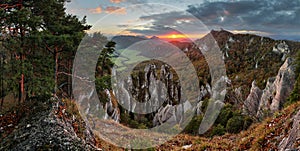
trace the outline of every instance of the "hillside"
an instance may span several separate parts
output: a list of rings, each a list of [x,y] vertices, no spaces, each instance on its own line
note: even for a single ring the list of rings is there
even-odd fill
[[[262,89],[265,87],[266,81],[268,78],[276,76],[277,72],[280,67],[284,62],[287,57],[295,56],[295,55],[300,48],[300,44],[296,42],[281,40],[275,40],[271,39],[271,38],[248,34],[234,34],[229,32],[225,30],[216,31],[212,30],[210,34],[214,37],[218,44],[223,54],[223,58],[225,62],[227,75],[231,81],[234,88],[242,87],[243,92],[249,93],[250,87],[253,80],[257,82],[259,87]],[[200,50],[191,49],[191,51],[187,53],[197,66],[197,62],[201,60],[201,54],[196,52]]]
[[[165,144],[161,146],[157,147],[157,150],[184,150],[185,147],[188,150],[252,150],[267,150],[271,149],[278,150],[284,150],[288,149],[295,150],[299,150],[300,144],[299,140],[300,138],[299,131],[300,103],[298,102],[285,108],[281,111],[277,112],[274,116],[266,119],[260,123],[252,125],[249,129],[238,134],[226,134],[223,136],[216,136],[212,138],[206,138],[197,136],[183,135],[176,136],[174,139]]]
[[[1,150],[17,150],[25,147],[29,149],[38,149],[47,150],[60,149],[64,148],[68,150],[71,149],[100,150],[100,148],[104,150],[124,150],[120,148],[117,148],[98,138],[97,137],[87,133],[85,129],[86,125],[83,123],[80,124],[80,117],[78,117],[76,109],[72,108],[72,102],[65,100],[59,104],[63,103],[66,105],[58,105],[58,107],[54,101],[54,108],[50,109],[49,104],[45,104],[37,102],[27,103],[21,106],[28,109],[28,108],[34,105],[34,110],[27,112],[26,116],[22,116],[20,123],[12,124],[13,131],[8,132],[5,124],[1,122],[1,127],[4,127],[5,133],[1,132]],[[299,141],[300,137],[298,129],[300,120],[300,101],[285,108],[281,111],[275,113],[273,117],[268,118],[261,122],[252,125],[249,129],[237,134],[233,134],[227,133],[222,136],[207,137],[193,136],[186,134],[180,134],[161,146],[157,146],[154,150],[238,150],[267,150],[271,148],[280,150],[283,149],[299,149],[300,143]],[[5,118],[14,118],[8,114],[6,115],[2,115],[1,121]],[[44,123],[44,128],[41,127],[40,123]],[[77,131],[83,128],[83,131]],[[107,122],[108,125],[113,123]],[[68,118],[73,116],[73,118]]]

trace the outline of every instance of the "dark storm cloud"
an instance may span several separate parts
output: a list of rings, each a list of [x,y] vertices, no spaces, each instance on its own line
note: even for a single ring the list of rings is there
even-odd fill
[[[187,11],[194,15],[201,20],[206,24],[211,25],[217,25],[229,27],[232,26],[234,29],[234,25],[238,24],[240,26],[250,28],[252,29],[261,28],[264,30],[269,30],[267,29],[273,28],[276,30],[282,29],[289,28],[299,29],[300,21],[299,15],[300,7],[300,0],[272,0],[274,1],[266,0],[255,0],[251,1],[247,0],[246,1],[224,2],[205,2],[200,5],[190,5]],[[219,20],[222,16],[225,20]]]
[[[227,13],[236,14],[246,13],[252,10],[256,6],[255,2],[247,1],[243,1],[241,2],[212,2],[214,3],[204,2],[203,4],[199,5],[191,5],[187,6],[189,7],[187,11],[194,15],[200,19],[204,21],[207,21],[212,20],[220,16],[221,15],[230,15]],[[230,9],[230,13],[229,11]]]
[[[300,0],[242,0],[238,1],[220,1],[214,2],[204,1],[203,3],[195,5],[189,5],[186,11],[192,14],[200,20],[207,26],[211,29],[219,28],[221,27],[230,30],[251,30],[267,32],[273,35],[282,35],[286,37],[290,34],[294,34],[294,36],[297,31],[296,37],[299,33],[300,29]],[[151,31],[156,33],[160,30],[167,30],[161,27],[169,27],[181,25],[182,26],[191,24],[191,22],[178,22],[178,20],[191,19],[186,13],[182,12],[169,12],[167,13],[145,16],[141,16],[140,19],[145,20],[152,20],[153,24],[148,31],[138,30],[132,30],[132,32],[136,32],[141,33],[145,32],[150,33]]]
[[[156,14],[148,16],[141,16],[140,19],[143,20],[154,20],[153,24],[160,25],[174,25],[178,23],[180,21],[192,21],[195,19],[190,16],[191,15],[186,14],[183,12],[174,12],[176,11],[171,12],[162,14]]]
[[[197,20],[197,18],[196,18],[191,15],[189,15],[185,12],[180,12],[172,11],[174,12],[170,12],[162,14],[157,14],[146,16],[142,16],[141,15],[140,20],[148,21],[152,21],[151,25],[150,25],[146,27],[148,29],[129,29],[130,32],[137,33],[145,34],[150,35],[161,35],[176,31],[173,28],[174,26],[179,27],[179,26],[183,27],[192,28],[191,26],[193,26],[195,20]]]

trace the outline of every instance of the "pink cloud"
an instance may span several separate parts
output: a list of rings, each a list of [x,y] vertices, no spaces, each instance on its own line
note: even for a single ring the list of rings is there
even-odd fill
[[[106,13],[111,14],[126,14],[127,13],[125,8],[118,7],[112,6],[108,6],[105,10]]]
[[[100,5],[99,7],[95,8],[89,9],[89,13],[90,12],[94,14],[98,14],[102,13],[102,9]]]
[[[126,0],[110,0],[111,3],[119,3],[124,1]]]

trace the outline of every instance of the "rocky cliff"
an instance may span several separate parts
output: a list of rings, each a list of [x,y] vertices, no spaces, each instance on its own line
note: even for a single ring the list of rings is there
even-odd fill
[[[135,70],[131,77],[124,77],[118,80],[117,84],[118,86],[113,94],[115,94],[121,106],[125,107],[128,111],[132,112],[145,113],[150,113],[155,114],[156,111],[160,112],[156,115],[152,115],[154,116],[153,123],[154,126],[170,118],[171,114],[174,112],[176,112],[172,106],[178,104],[181,100],[181,87],[176,79],[177,77],[173,75],[174,73],[168,65],[163,65],[153,63],[155,64],[149,64],[139,69],[143,70]],[[145,109],[141,111],[140,109]],[[162,116],[162,112],[164,113]]]
[[[72,119],[65,118],[66,110],[62,102],[58,102],[51,104],[47,103],[35,102],[31,109],[32,113],[27,117],[23,118],[12,133],[3,139],[0,143],[0,150],[13,150],[17,151],[22,150],[101,150],[95,146],[95,139],[91,131],[86,124],[84,128],[83,133],[84,137],[79,137],[75,129],[73,124],[79,120],[74,115]]]
[[[294,68],[293,63],[293,59],[289,58],[287,58],[283,65],[280,68],[276,77],[272,77],[268,79],[266,86],[264,90],[262,90],[256,86],[255,81],[252,83],[252,87],[251,88],[250,93],[245,101],[244,106],[244,112],[247,114],[255,115],[260,118],[264,117],[266,114],[273,113],[276,111],[280,110],[285,102],[292,91],[294,86],[295,78]]]
[[[243,110],[244,113],[247,114],[251,115],[252,116],[256,116],[258,109],[260,101],[263,91],[258,87],[257,86],[255,81],[253,81],[252,84],[250,91],[250,93],[244,103]]]
[[[108,102],[106,102],[104,107],[105,115],[104,119],[111,119],[117,122],[121,121],[120,120],[120,111],[118,107],[118,103],[113,93],[106,89],[105,92],[108,97]]]

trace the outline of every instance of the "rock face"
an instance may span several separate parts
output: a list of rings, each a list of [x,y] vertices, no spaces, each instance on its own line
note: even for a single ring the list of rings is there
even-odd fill
[[[183,113],[189,109],[191,109],[195,110],[197,115],[202,115],[203,113],[201,109],[203,102],[203,101],[198,102],[196,107],[193,107],[188,100],[183,103],[178,105],[174,105],[168,104],[166,106],[162,106],[155,115],[154,119],[153,120],[153,126],[157,126],[162,124],[168,120],[172,123],[174,124],[181,123],[183,119]],[[207,95],[208,91],[206,90],[204,90],[200,92],[206,95]],[[200,101],[202,98],[201,96],[201,98]]]
[[[92,132],[86,127],[84,140],[78,137],[74,130],[72,126],[72,120],[77,120],[75,119],[70,120],[58,117],[56,113],[57,109],[60,105],[56,102],[51,109],[48,105],[48,107],[40,107],[41,105],[34,106],[32,110],[39,110],[27,118],[22,120],[17,129],[11,134],[3,140],[1,142],[0,146],[0,150],[13,150],[17,151],[22,150],[100,150],[94,146],[94,138]]]
[[[293,60],[291,58],[287,58],[285,62],[281,67],[276,77],[269,78],[266,85],[265,89],[261,91],[255,84],[253,81],[252,87],[250,93],[245,102],[244,109],[244,111],[250,111],[247,113],[252,114],[256,113],[256,116],[260,118],[264,116],[267,113],[273,113],[278,110],[281,109],[286,100],[293,89],[295,80],[295,76],[293,64]]]
[[[157,115],[154,115],[154,125],[158,125],[162,122],[168,120],[174,113],[178,111],[175,106],[183,99],[181,95],[181,87],[171,71],[171,68],[167,65],[163,65],[152,64],[144,66],[143,71],[140,70],[133,75],[129,77],[125,77],[122,79],[118,79],[118,86],[115,90],[116,97],[118,100],[119,104],[127,110],[134,113],[142,113],[146,114],[150,113],[154,113],[158,111]]]
[[[256,86],[256,85],[255,81],[252,82],[252,86],[250,92],[250,93],[244,103],[244,108],[243,106],[244,111],[242,111],[246,114],[252,115],[256,115],[256,114],[258,110],[259,103],[262,95],[262,90],[260,90],[260,88]]]
[[[187,101],[185,103],[175,106],[175,105],[173,106],[169,104],[166,106],[159,109],[158,113],[156,113],[154,118],[153,121],[153,126],[161,125],[162,124],[167,121],[174,124],[181,123],[184,117],[184,111],[185,113],[188,109],[192,108],[191,104]]]
[[[116,98],[115,100],[114,94],[112,94],[109,90],[105,90],[106,94],[108,97],[108,101],[105,105],[104,111],[105,109],[105,115],[104,119],[109,119],[109,118],[117,122],[121,121],[120,120],[120,112],[118,108]]]
[[[123,107],[127,110],[134,113],[151,113],[158,110],[161,105],[165,102],[168,104],[171,104],[175,102],[175,100],[180,100],[180,86],[173,81],[173,74],[169,71],[169,67],[164,65],[160,67],[160,76],[156,75],[158,70],[156,65],[152,64],[145,67],[143,72],[139,72],[132,76],[128,77],[123,77],[122,79],[118,79],[117,84],[118,86],[114,90],[119,103]]]
[[[273,47],[273,52],[280,54],[282,54],[282,60],[285,60],[287,55],[291,52],[290,51],[289,47],[286,43],[285,41],[282,42]]]
[[[280,143],[278,147],[278,150],[282,151],[289,150],[300,150],[299,142],[300,136],[300,129],[299,131],[300,125],[300,111],[298,111],[298,112],[293,118],[293,123],[292,128],[289,132],[288,136],[283,139]]]
[[[293,67],[293,62],[291,58],[287,59],[283,66],[281,67],[277,76],[275,80],[274,85],[276,89],[275,96],[272,102],[271,106],[271,110],[274,111],[280,109],[286,99],[290,94],[293,89],[295,81],[295,75]]]

